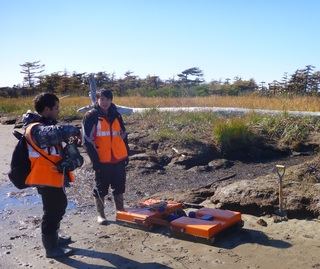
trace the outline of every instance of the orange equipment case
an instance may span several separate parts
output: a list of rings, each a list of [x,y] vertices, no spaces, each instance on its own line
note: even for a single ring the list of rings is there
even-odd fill
[[[164,209],[164,212],[162,212],[166,215],[169,215],[176,211],[178,209],[182,209],[184,204],[172,201],[162,201],[154,199],[149,199],[140,202],[140,207],[151,209],[158,209],[158,210],[162,208]]]
[[[204,207],[189,213],[189,217],[185,216],[178,216],[174,214],[178,211],[183,211],[184,204],[171,201],[163,201],[152,199],[140,202],[140,208],[125,208],[125,211],[118,211],[116,214],[116,221],[122,225],[145,229],[151,231],[155,224],[157,225],[169,227],[171,236],[183,239],[194,240],[211,244],[213,243],[217,235],[234,227],[242,227],[243,223],[240,212],[231,211]],[[172,220],[169,216],[173,216]]]
[[[181,237],[184,235],[188,235],[204,239],[210,243],[213,243],[216,236],[223,231],[227,230],[229,228],[239,226],[243,227],[243,222],[241,218],[241,213],[239,212],[224,210],[209,208],[204,207],[194,212],[195,216],[194,218],[188,217],[181,217],[174,220],[170,222],[171,235]]]
[[[125,208],[125,211],[117,211],[116,216],[116,221],[120,224],[128,226],[140,226],[141,228],[145,228],[150,231],[155,225],[168,226],[169,222],[165,220],[168,216],[178,209],[182,209],[183,205],[184,204],[171,201],[164,201],[149,199],[150,200],[140,201],[140,208]]]

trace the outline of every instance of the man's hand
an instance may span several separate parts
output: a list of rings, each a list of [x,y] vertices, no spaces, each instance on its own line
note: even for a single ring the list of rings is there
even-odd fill
[[[81,146],[82,144],[82,140],[81,133],[80,135],[75,137],[75,143],[78,145],[76,146]]]

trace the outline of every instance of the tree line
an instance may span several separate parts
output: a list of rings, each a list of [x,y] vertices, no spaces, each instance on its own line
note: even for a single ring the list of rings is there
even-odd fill
[[[161,80],[159,76],[148,76],[144,79],[137,76],[131,71],[127,71],[122,78],[116,78],[115,73],[99,72],[93,74],[98,88],[110,88],[116,96],[134,96],[157,97],[187,97],[217,95],[230,95],[234,96],[254,94],[264,96],[278,96],[309,95],[320,96],[320,71],[315,71],[315,66],[307,65],[305,68],[296,70],[296,72],[290,76],[285,72],[282,81],[274,81],[268,84],[262,82],[258,85],[254,79],[244,80],[240,77],[236,77],[232,80],[228,78],[224,81],[218,80],[213,80],[210,82],[205,82],[203,78],[203,71],[196,67],[192,67],[185,70],[178,74],[176,79]],[[88,95],[89,91],[89,78],[90,74],[73,72],[72,75],[66,72],[57,72],[47,75],[43,75],[45,64],[40,64],[40,60],[33,62],[27,62],[21,65],[23,77],[23,84],[0,88],[0,97],[7,97],[12,98],[32,96],[40,92],[51,92],[61,96],[66,95],[81,96]]]

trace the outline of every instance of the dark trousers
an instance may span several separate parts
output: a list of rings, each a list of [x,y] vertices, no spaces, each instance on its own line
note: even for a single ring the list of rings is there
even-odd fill
[[[60,227],[60,223],[65,213],[67,205],[67,198],[63,188],[49,187],[38,187],[38,193],[41,194],[43,206],[43,215],[42,219],[41,228],[43,234],[52,234],[56,232]]]
[[[109,187],[111,187],[113,195],[123,194],[125,191],[126,177],[125,164],[123,161],[118,163],[113,163],[101,164],[100,170],[95,172],[95,187],[93,191],[93,197],[105,197],[108,193]]]

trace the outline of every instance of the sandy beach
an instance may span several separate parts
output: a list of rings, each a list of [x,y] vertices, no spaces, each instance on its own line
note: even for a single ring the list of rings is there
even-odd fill
[[[68,258],[54,259],[47,259],[41,243],[40,226],[42,214],[42,206],[36,191],[32,188],[22,191],[13,188],[7,178],[12,150],[17,140],[11,134],[14,125],[0,125],[1,159],[0,157],[1,185],[0,198],[1,202],[0,213],[1,252],[0,257],[0,268],[122,268],[126,269],[141,268],[187,268],[191,269],[204,268],[289,268],[320,268],[320,219],[305,219],[301,220],[293,219],[276,223],[271,215],[259,218],[251,215],[241,215],[245,226],[215,241],[213,245],[209,245],[182,240],[170,237],[165,228],[151,232],[120,226],[115,221],[114,205],[107,203],[109,226],[100,226],[96,223],[93,203],[86,206],[79,207],[70,203],[65,217],[61,224],[62,232],[72,236],[73,243],[69,245],[74,249],[75,255]],[[259,224],[261,219],[265,221],[266,227]],[[204,206],[213,206],[208,203]]]

